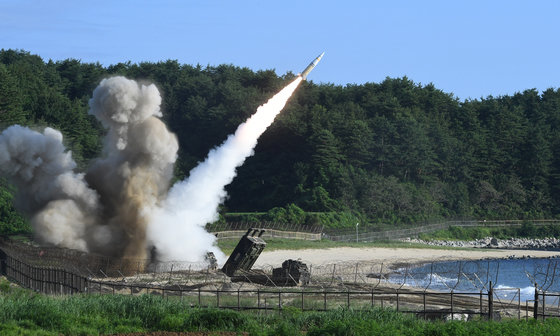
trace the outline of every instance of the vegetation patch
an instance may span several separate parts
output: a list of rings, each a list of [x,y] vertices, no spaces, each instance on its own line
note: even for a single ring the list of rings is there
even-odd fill
[[[506,239],[511,237],[516,238],[531,238],[535,239],[539,238],[556,237],[560,237],[560,225],[551,224],[538,226],[529,221],[524,221],[521,226],[493,227],[486,227],[482,226],[476,227],[466,227],[452,226],[445,230],[441,230],[427,234],[423,233],[419,235],[419,239],[430,240],[472,240],[481,239],[487,237],[494,237],[500,239]]]
[[[271,335],[452,335],[476,336],[481,335],[555,335],[560,333],[560,320],[552,318],[545,321],[505,320],[501,322],[493,322],[480,319],[472,321],[431,322],[418,319],[412,315],[399,313],[389,309],[375,308],[365,308],[361,310],[347,309],[342,308],[325,312],[302,311],[291,306],[281,311],[263,313],[256,311],[241,312],[230,310],[206,309],[193,308],[179,300],[167,300],[158,296],[86,295],[78,295],[66,297],[53,297],[37,294],[24,290],[13,292],[0,294],[0,334],[5,335],[85,335],[158,333],[159,332],[196,332],[228,334]]]

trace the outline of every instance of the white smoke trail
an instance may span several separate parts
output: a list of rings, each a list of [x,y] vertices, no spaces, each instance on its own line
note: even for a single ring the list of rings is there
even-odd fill
[[[246,158],[252,155],[258,139],[263,132],[269,127],[300,83],[302,79],[298,77],[266,103],[258,108],[256,113],[244,123],[240,125],[234,134],[229,136],[223,144],[209,152],[206,160],[193,169],[187,179],[174,185],[162,206],[154,209],[151,214],[152,219],[148,227],[148,238],[156,248],[159,259],[168,261],[172,260],[201,261],[207,251],[213,252],[219,261],[225,261],[225,256],[215,245],[215,237],[203,230],[204,225],[218,219],[218,206],[224,201],[226,194],[224,187],[232,181],[236,174],[236,168],[243,164]]]

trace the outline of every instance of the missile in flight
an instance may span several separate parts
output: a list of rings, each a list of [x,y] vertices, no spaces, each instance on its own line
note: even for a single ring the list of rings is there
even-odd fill
[[[306,80],[307,76],[314,68],[319,62],[322,58],[324,54],[324,51],[323,53],[313,60],[303,71],[300,76],[301,76],[303,80]]]

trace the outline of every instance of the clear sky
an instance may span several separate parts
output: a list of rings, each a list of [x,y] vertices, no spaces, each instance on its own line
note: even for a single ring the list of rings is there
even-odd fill
[[[216,1],[212,0],[94,1],[66,0],[0,0],[0,48],[26,50],[47,60],[78,59],[84,62],[99,62],[106,65],[129,61],[135,63],[144,61],[177,60],[181,63],[206,65],[231,64],[256,70],[275,69],[278,76],[290,71],[297,73],[324,50],[326,55],[308,79],[317,83],[358,84],[381,81],[386,77],[406,77],[420,84],[433,83],[437,88],[463,99],[507,95],[533,88],[541,90],[560,87],[560,69],[558,59],[560,52],[560,1],[476,0],[415,1],[293,0],[260,1],[254,0]]]

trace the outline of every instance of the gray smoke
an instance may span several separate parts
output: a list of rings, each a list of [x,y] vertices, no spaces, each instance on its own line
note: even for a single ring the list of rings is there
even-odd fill
[[[107,130],[101,157],[92,162],[86,174],[75,173],[76,164],[64,146],[62,133],[47,127],[42,133],[16,125],[5,129],[0,135],[0,174],[8,178],[17,188],[16,207],[29,215],[37,238],[55,245],[120,257],[146,259],[152,246],[156,248],[158,260],[173,260],[202,262],[207,252],[214,252],[219,261],[225,261],[225,255],[215,246],[216,238],[204,230],[204,225],[217,219],[217,208],[226,196],[224,188],[235,176],[235,171],[253,151],[259,137],[273,121],[300,82],[300,77],[271,99],[219,147],[210,151],[207,159],[192,170],[188,179],[178,183],[169,190],[174,164],[177,157],[178,143],[175,135],[171,133],[159,118],[161,99],[159,92],[153,84],[145,85],[119,76],[101,80],[90,101],[90,113],[96,117]]]
[[[162,98],[154,84],[143,85],[123,77],[113,77],[102,81],[98,87],[94,90],[89,113],[97,117],[108,130],[103,149],[103,157],[95,161],[87,172],[86,181],[97,191],[104,206],[102,220],[108,227],[109,234],[97,237],[96,242],[100,242],[103,249],[106,243],[114,247],[112,253],[119,256],[143,259],[147,257],[146,238],[146,230],[149,220],[148,209],[152,208],[166,195],[172,175],[174,163],[177,157],[178,143],[175,135],[169,132],[161,120],[156,118],[161,116],[160,106]]]
[[[41,133],[14,124],[0,134],[0,175],[7,176],[18,189],[18,194],[16,200],[16,207],[27,213],[32,214],[31,221],[35,231],[42,240],[58,245],[87,251],[87,234],[91,232],[97,220],[96,215],[99,211],[99,201],[97,193],[88,187],[84,179],[84,175],[72,172],[76,167],[76,163],[72,160],[71,152],[67,151],[62,143],[62,134],[51,128],[47,128]]]
[[[93,162],[85,175],[74,173],[76,166],[69,151],[64,147],[61,133],[48,127],[41,133],[19,126],[11,126],[0,134],[0,173],[17,186],[18,191],[16,207],[24,212],[30,214],[35,233],[43,241],[59,246],[122,257],[143,259],[147,257],[146,230],[150,216],[147,210],[154,207],[166,195],[177,155],[178,143],[176,138],[159,119],[161,98],[154,84],[144,85],[122,77],[112,77],[101,81],[90,101],[90,114],[96,116],[107,130],[101,157]]]

